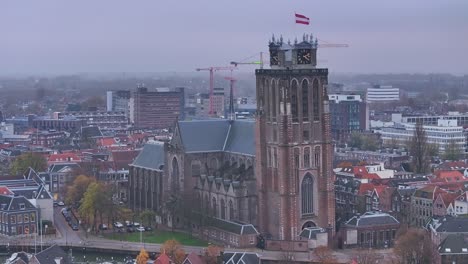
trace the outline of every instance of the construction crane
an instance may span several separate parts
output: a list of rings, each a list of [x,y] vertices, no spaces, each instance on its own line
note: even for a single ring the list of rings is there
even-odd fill
[[[213,67],[201,68],[197,68],[196,71],[208,71],[210,72],[209,89],[209,114],[212,115],[213,113],[213,101],[214,81],[214,72],[217,71],[231,71],[231,72],[237,68],[234,66],[211,66]]]

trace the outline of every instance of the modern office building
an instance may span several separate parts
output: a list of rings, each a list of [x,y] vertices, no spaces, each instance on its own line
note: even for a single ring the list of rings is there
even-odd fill
[[[145,87],[138,87],[133,97],[133,114],[134,126],[138,128],[153,128],[160,129],[172,127],[177,119],[184,119],[184,113],[183,111],[185,103],[184,96],[184,88],[159,88],[152,90]]]
[[[457,125],[457,120],[438,120],[438,125],[423,125],[423,129],[425,130],[427,138],[427,143],[438,145],[439,153],[444,154],[451,144],[455,144],[461,152],[465,152],[466,140],[463,127]],[[393,127],[385,127],[378,131],[381,135],[382,143],[385,145],[394,145],[404,147],[406,147],[413,137],[416,126],[414,123],[395,123]]]
[[[329,100],[331,120],[331,130],[333,139],[337,141],[346,141],[352,132],[361,132],[368,129],[369,114],[366,102],[362,100],[360,95],[348,94],[331,94],[328,96]]]
[[[101,129],[110,128],[119,128],[128,126],[129,121],[127,113],[124,111],[114,111],[110,112],[102,111],[70,111],[68,112],[61,112],[57,114],[58,120],[73,120],[71,119],[79,120],[84,122],[84,126],[96,126]]]
[[[225,112],[225,95],[224,88],[214,88],[213,93],[212,97],[211,95],[212,107],[212,116],[223,116]]]
[[[367,88],[367,93],[366,98],[367,102],[379,102],[394,101],[398,101],[400,98],[400,93],[399,88],[391,87],[393,86],[381,85],[377,85],[370,88]]]
[[[124,112],[127,117],[129,116],[129,115],[131,92],[130,90],[119,90],[117,91],[107,91],[106,96],[107,108],[107,112]]]

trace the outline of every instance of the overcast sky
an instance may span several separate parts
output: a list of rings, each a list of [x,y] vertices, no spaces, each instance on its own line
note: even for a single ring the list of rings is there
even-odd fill
[[[312,33],[320,39],[334,43],[348,43],[350,48],[337,48],[319,49],[318,53],[323,66],[334,72],[352,72],[356,73],[391,72],[427,73],[436,72],[468,74],[468,0],[394,0],[390,1],[362,0],[343,1],[325,0],[187,0],[172,1],[152,0],[75,0],[71,1],[55,0],[39,0],[22,1],[6,0],[0,2],[0,74],[103,72],[189,72],[198,67],[227,65],[231,60],[240,60],[261,51],[267,51],[268,40],[273,33],[292,39],[305,33]],[[301,13],[311,18],[311,26],[294,25],[294,12]],[[244,70],[254,70],[249,65]]]

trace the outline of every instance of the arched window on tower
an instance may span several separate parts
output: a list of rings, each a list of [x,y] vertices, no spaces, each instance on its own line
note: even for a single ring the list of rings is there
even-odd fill
[[[320,98],[319,87],[319,83],[318,79],[314,79],[313,84],[313,92],[312,90],[313,96],[313,115],[314,121],[319,121],[320,119]]]
[[[274,123],[276,120],[277,111],[276,106],[277,103],[276,100],[277,93],[276,88],[276,84],[274,80],[272,80],[271,89],[271,103],[270,101],[271,107],[271,118]]]
[[[308,83],[308,82],[305,78],[302,82],[302,111],[303,121],[309,121],[309,107],[308,109],[309,102]]]
[[[226,219],[226,206],[225,201],[222,197],[221,202],[221,219]]]
[[[232,200],[229,200],[229,220],[234,221],[235,219],[235,215],[234,206]]]
[[[316,146],[314,149],[314,163],[315,167],[319,167],[321,162],[321,158],[320,160],[321,154],[321,150],[320,146]]]
[[[210,212],[210,206],[208,194],[205,194],[205,198],[204,205],[205,212],[208,216]]]
[[[293,80],[291,86],[291,107],[292,121],[294,122],[298,122],[298,85],[296,80]]]
[[[310,168],[310,147],[305,147],[304,150],[303,158],[304,168]]]
[[[171,182],[172,186],[172,190],[175,191],[179,191],[179,167],[177,159],[174,157],[172,161],[172,173],[171,177],[172,181]]]
[[[310,173],[307,173],[303,179],[301,185],[301,197],[302,213],[303,215],[312,214],[313,212],[313,204],[314,200],[313,193],[314,184],[313,183],[313,179]]]
[[[214,196],[212,199],[212,209],[213,217],[217,217],[217,204],[216,199]]]

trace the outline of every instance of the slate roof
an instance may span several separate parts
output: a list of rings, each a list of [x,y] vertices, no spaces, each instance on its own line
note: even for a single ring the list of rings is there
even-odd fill
[[[441,221],[439,221],[435,228],[437,232],[458,233],[468,233],[468,218],[466,217],[458,217],[444,216]]]
[[[194,121],[179,121],[178,125],[181,138],[186,153],[195,152],[221,152],[221,151],[245,154],[255,156],[255,138],[254,121],[239,121],[219,120],[198,120]]]
[[[346,222],[346,225],[352,227],[366,227],[370,226],[389,225],[393,224],[398,225],[399,221],[397,220],[392,216],[386,213],[376,212],[367,212],[361,216],[355,216]]]
[[[228,264],[259,264],[260,260],[259,256],[255,253],[245,252],[225,252],[223,255],[223,263]]]
[[[20,204],[24,204],[25,205],[25,209],[24,210],[36,209],[32,203],[29,200],[22,196],[12,196],[0,195],[0,206],[0,210],[5,211],[15,211],[20,210]],[[7,206],[5,207],[1,206],[1,205],[5,204]]]
[[[317,234],[322,233],[326,233],[326,230],[322,228],[304,228],[301,232],[299,236],[303,238],[310,239],[315,239],[317,238]]]
[[[443,240],[439,246],[438,250],[441,255],[459,254],[463,254],[468,255],[468,236],[461,234],[450,234]]]
[[[232,233],[240,235],[259,234],[258,232],[252,224],[242,224],[212,217],[207,219],[207,225],[213,227],[221,229],[226,231]]]
[[[161,166],[164,166],[165,161],[164,144],[163,142],[153,141],[148,141],[144,146],[142,150],[131,165],[131,166],[149,169],[156,170],[161,170]]]
[[[81,167],[76,163],[58,163],[56,164],[52,164],[49,168],[49,172],[52,173],[57,173],[61,171],[61,170],[66,168],[67,167],[71,168],[72,169]]]
[[[61,264],[72,264],[71,260],[69,258],[68,254],[62,249],[58,246],[54,245],[36,254],[33,258],[37,259],[39,264],[56,264],[55,259],[56,257],[62,258],[62,260]]]
[[[99,127],[95,126],[88,126],[86,127],[82,127],[81,130],[81,134],[82,138],[86,138],[99,137],[103,136],[102,132],[100,131]]]

